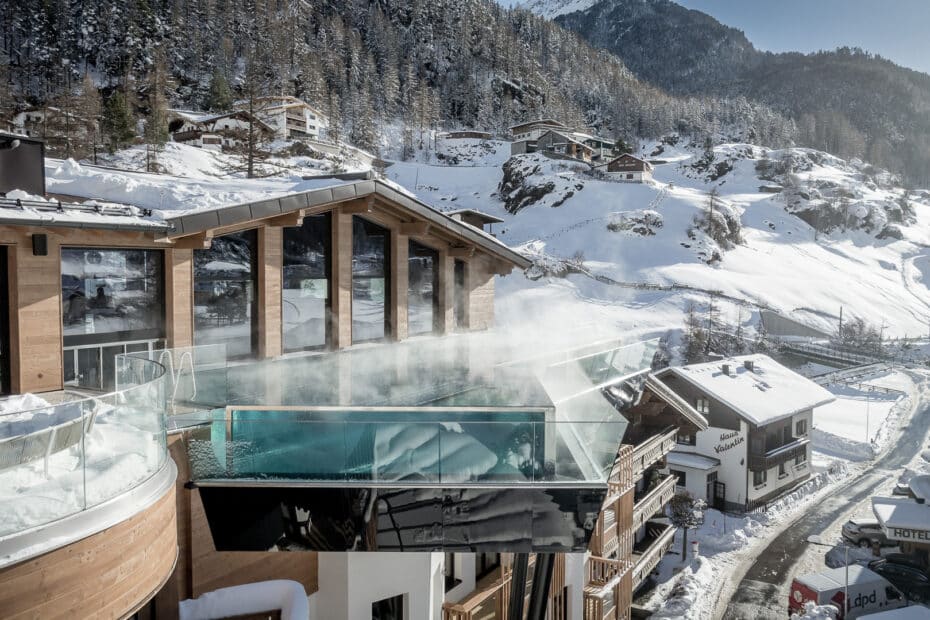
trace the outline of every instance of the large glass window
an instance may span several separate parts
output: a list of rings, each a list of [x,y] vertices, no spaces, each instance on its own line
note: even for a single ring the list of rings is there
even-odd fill
[[[352,342],[361,342],[384,339],[390,336],[389,314],[390,302],[390,232],[386,229],[357,216],[353,216],[352,297]]]
[[[302,227],[284,228],[283,247],[284,252],[282,298],[283,346],[285,352],[327,347],[330,341],[331,279],[331,219],[328,213],[304,218]]]
[[[114,356],[126,352],[128,345],[132,350],[154,346],[154,341],[164,338],[165,295],[164,290],[163,252],[156,250],[91,248],[62,248],[61,253],[61,290],[64,356],[64,379],[65,383],[97,388],[109,388],[112,381]]]
[[[257,257],[257,232],[255,229],[214,238],[210,249],[196,250],[194,254],[194,345],[225,344],[227,358],[250,357],[257,352],[258,337],[257,278],[258,274]]]
[[[438,252],[411,240],[409,244],[408,257],[408,335],[413,335],[437,332],[439,280],[438,279]]]

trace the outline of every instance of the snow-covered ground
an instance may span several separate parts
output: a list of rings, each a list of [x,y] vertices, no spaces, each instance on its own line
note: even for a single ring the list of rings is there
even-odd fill
[[[890,433],[889,417],[895,417],[907,411],[915,386],[909,376],[902,372],[894,372],[859,383],[850,385],[830,385],[826,388],[836,396],[836,400],[815,410],[813,429],[814,463],[840,458],[855,460],[869,459],[887,443]]]

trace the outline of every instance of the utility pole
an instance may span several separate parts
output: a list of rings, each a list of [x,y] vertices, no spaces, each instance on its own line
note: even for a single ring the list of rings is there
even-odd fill
[[[843,324],[843,307],[841,306],[840,310],[839,319],[838,338],[841,344],[843,336],[842,332]],[[928,321],[928,327],[930,327],[930,321]]]

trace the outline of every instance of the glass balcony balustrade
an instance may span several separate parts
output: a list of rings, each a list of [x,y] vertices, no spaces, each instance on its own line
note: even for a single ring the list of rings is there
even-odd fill
[[[105,503],[136,487],[160,470],[167,461],[166,426],[166,375],[163,365],[131,355],[116,355],[114,366],[115,379],[119,386],[115,392],[97,394],[70,391],[8,399],[0,416],[0,541]]]
[[[520,483],[605,483],[628,421],[602,396],[601,389],[649,369],[658,341],[625,344],[614,340],[522,358],[518,347],[496,345],[493,337],[483,337],[445,338],[264,361],[227,362],[220,347],[196,347],[147,354],[169,367],[169,427],[191,427],[188,445],[194,479],[201,483],[225,481],[299,481],[319,483],[489,484]]]

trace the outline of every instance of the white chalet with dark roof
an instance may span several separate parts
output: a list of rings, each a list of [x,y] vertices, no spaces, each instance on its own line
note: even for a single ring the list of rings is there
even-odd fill
[[[715,508],[730,510],[749,510],[764,504],[810,477],[810,437],[814,408],[832,402],[835,397],[823,388],[764,355],[756,354],[662,370],[656,376],[708,419],[709,428],[692,434],[680,434],[675,451],[668,457],[668,470],[679,477],[679,487],[706,501]]]

